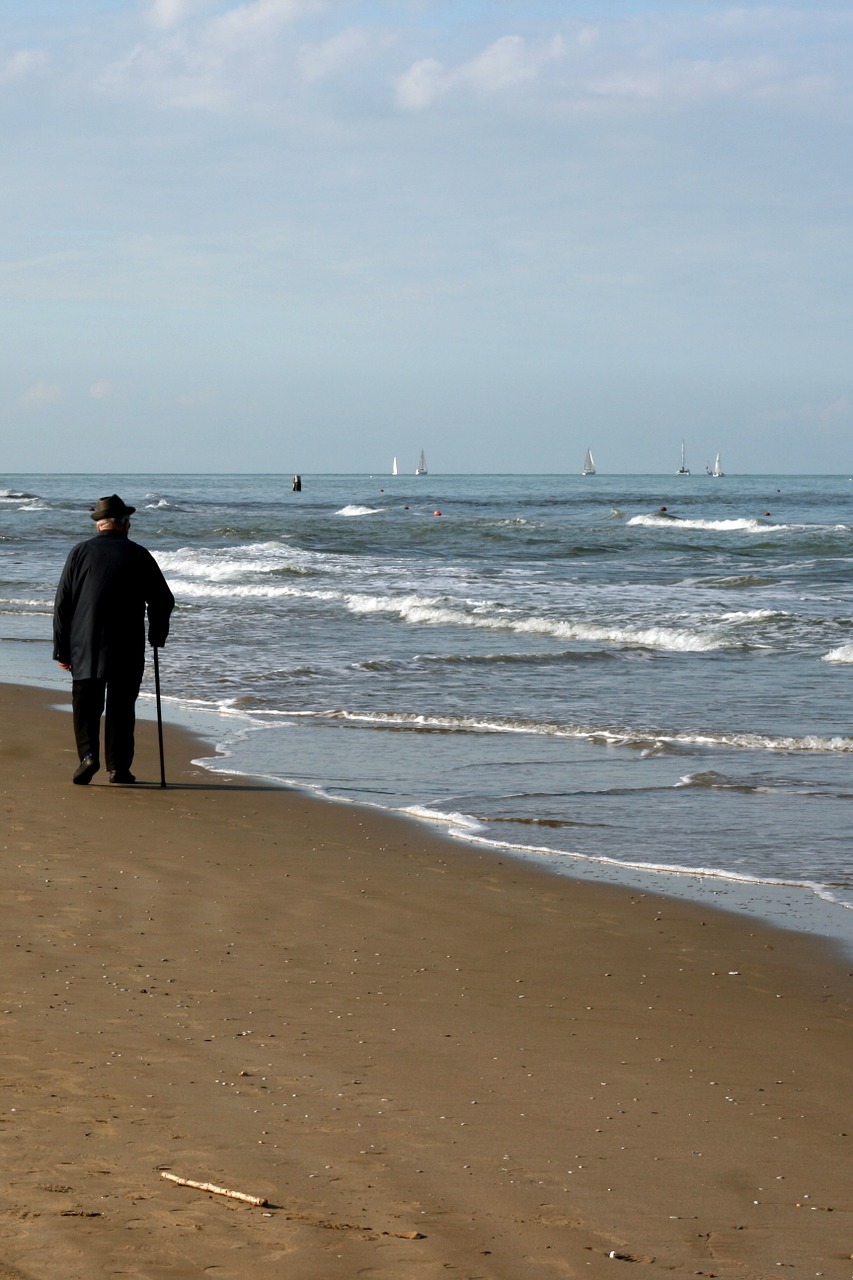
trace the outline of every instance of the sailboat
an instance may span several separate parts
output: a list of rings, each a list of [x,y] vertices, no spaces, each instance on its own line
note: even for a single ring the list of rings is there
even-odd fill
[[[686,467],[685,456],[685,446],[684,441],[682,441],[681,448],[681,464],[676,474],[681,475],[690,475],[690,470]]]
[[[594,460],[590,449],[587,448],[582,473],[584,475],[594,475],[596,471]]]
[[[398,461],[396,456],[394,456],[392,464],[392,475],[397,476],[398,474]]]
[[[424,451],[421,450],[418,464],[415,471],[415,475],[427,475],[427,470]]]
[[[722,477],[724,473],[721,467],[721,461],[720,454],[719,451],[716,455],[713,471],[711,473],[713,477],[717,478]]]

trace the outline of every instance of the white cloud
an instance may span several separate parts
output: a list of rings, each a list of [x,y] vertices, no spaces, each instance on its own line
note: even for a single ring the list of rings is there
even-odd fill
[[[396,96],[398,106],[405,110],[419,110],[429,107],[447,88],[447,74],[442,64],[434,59],[423,59],[414,63],[396,82]]]
[[[422,59],[396,80],[397,103],[402,109],[415,110],[430,106],[435,100],[461,86],[483,94],[496,94],[537,79],[545,66],[561,58],[566,50],[566,41],[559,35],[547,41],[535,44],[518,35],[508,35],[499,38],[473,58],[448,71],[437,59]]]
[[[24,408],[37,408],[47,405],[57,403],[61,398],[61,387],[44,382],[39,382],[32,386],[19,397],[19,405]]]
[[[535,79],[546,64],[561,57],[564,51],[564,41],[558,36],[540,47],[531,47],[522,37],[513,35],[500,38],[479,55],[461,68],[457,74],[462,81],[470,83],[475,89],[485,92],[499,92],[525,82]]]
[[[352,63],[361,60],[377,46],[382,47],[391,43],[391,37],[381,37],[379,41],[364,28],[349,28],[320,43],[303,45],[299,58],[303,79],[309,82],[324,80],[336,74]]]
[[[274,36],[284,27],[314,7],[303,0],[250,0],[250,2],[239,5],[211,20],[204,33],[205,43],[228,49],[233,49]]]
[[[44,69],[48,63],[47,55],[39,50],[24,49],[14,53],[0,65],[0,84],[9,83],[23,79]]]
[[[567,21],[549,40],[516,34],[502,35],[461,63],[431,55],[418,58],[394,80],[397,107],[409,111],[425,110],[452,94],[470,93],[481,97],[505,96],[523,86],[531,86],[545,103],[588,106],[598,101],[689,103],[727,98],[743,101],[772,98],[827,99],[839,86],[839,70],[833,71],[832,48],[845,49],[853,26],[853,17],[843,21],[825,13],[810,27],[802,13],[765,6],[753,11],[734,8],[712,13],[658,12],[576,26]]]
[[[99,380],[91,385],[89,391],[91,398],[100,401],[108,399],[111,396],[113,388],[112,383],[106,380]]]
[[[153,0],[147,16],[149,24],[157,29],[168,30],[178,26],[206,8],[210,7],[212,0]]]
[[[111,63],[98,79],[99,88],[109,93],[141,95],[164,105],[207,110],[221,110],[236,101],[251,101],[263,79],[260,72],[277,53],[279,39],[298,17],[315,10],[318,0],[247,0],[211,17],[195,18],[209,6],[209,0],[157,0],[148,17],[158,31],[135,45],[127,54]]]

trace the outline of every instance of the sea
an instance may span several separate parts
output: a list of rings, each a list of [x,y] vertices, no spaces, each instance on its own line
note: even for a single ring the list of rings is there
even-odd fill
[[[160,661],[164,714],[193,728],[210,743],[207,767],[276,781],[333,799],[405,814],[486,851],[497,860],[529,859],[560,874],[609,881],[752,913],[784,926],[853,943],[853,477],[839,476],[305,474],[296,492],[288,475],[36,474],[0,476],[0,656],[3,679],[68,690],[69,678],[51,660],[51,608],[57,581],[70,546],[93,533],[88,510],[98,497],[115,492],[137,508],[130,534],[154,553],[177,598],[172,631]],[[155,698],[149,670],[139,706],[152,716]]]

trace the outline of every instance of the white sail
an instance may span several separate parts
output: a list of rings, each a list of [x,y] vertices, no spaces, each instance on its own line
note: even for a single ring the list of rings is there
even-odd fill
[[[683,475],[689,475],[690,473],[689,468],[687,468],[685,460],[685,446],[684,441],[682,441],[681,448],[681,464],[676,474]]]
[[[718,478],[724,475],[721,465],[720,453],[717,453],[716,456],[713,470],[711,474]]]
[[[394,456],[392,464],[392,475],[397,476],[398,474],[398,461],[396,456]]]
[[[589,447],[586,452],[582,473],[584,475],[594,475],[596,470],[593,456]]]
[[[424,451],[421,450],[418,464],[415,473],[417,475],[423,475],[427,474],[427,470]]]

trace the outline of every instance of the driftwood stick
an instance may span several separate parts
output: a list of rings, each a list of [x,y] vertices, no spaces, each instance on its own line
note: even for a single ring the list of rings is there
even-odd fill
[[[239,1200],[257,1206],[263,1207],[268,1205],[266,1198],[252,1195],[238,1191],[221,1187],[211,1183],[197,1181],[180,1177],[167,1171],[161,1171],[161,1177],[180,1185]]]

